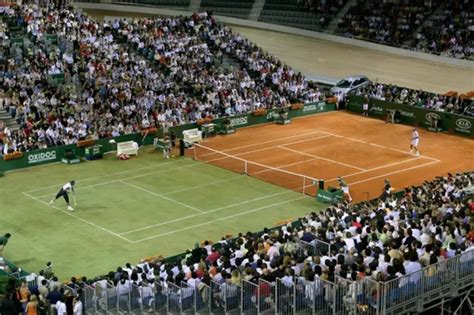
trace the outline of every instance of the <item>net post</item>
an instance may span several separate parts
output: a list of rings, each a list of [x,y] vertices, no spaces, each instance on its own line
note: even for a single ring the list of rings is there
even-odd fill
[[[303,176],[303,188],[302,190],[304,196],[306,193],[306,176]]]
[[[246,161],[244,161],[244,172],[247,176],[248,174],[248,162]]]
[[[196,145],[197,144],[193,145],[193,158],[196,162],[197,158],[196,149]]]

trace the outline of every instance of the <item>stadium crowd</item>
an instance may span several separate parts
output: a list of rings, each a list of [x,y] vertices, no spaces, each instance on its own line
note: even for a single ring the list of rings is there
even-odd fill
[[[419,90],[417,90],[391,85],[373,83],[357,90],[355,94],[377,99],[384,100],[395,103],[404,104],[438,111],[454,113],[474,117],[474,103],[472,100],[463,98],[458,95],[454,96],[435,94]]]
[[[44,7],[25,5],[10,9],[7,14],[25,28],[32,41],[31,50],[12,46],[13,56],[5,60],[3,72],[4,84],[0,94],[0,106],[7,110],[21,126],[20,132],[6,131],[3,152],[24,151],[51,146],[74,143],[87,137],[102,138],[132,133],[153,126],[165,128],[175,125],[195,122],[203,118],[251,112],[256,109],[287,106],[293,101],[311,101],[323,99],[325,95],[309,84],[301,74],[294,71],[230,29],[218,24],[207,13],[195,14],[191,17],[140,19],[130,23],[124,20],[101,24],[69,7],[56,8],[52,5]],[[63,73],[68,84],[57,86],[47,82],[51,75]],[[53,47],[45,42],[46,34],[58,34],[63,43]],[[229,60],[235,67],[223,67],[223,59]],[[125,36],[129,40],[120,44],[117,39]]]
[[[319,21],[318,22],[320,27],[326,27],[337,14],[339,10],[343,8],[347,2],[347,0],[297,0],[298,5],[306,9],[311,12],[314,12],[320,15]]]
[[[474,56],[474,12],[472,8],[472,4],[468,1],[455,1],[451,0],[445,2],[437,13],[432,16],[422,28],[421,32],[415,34],[415,42],[414,46],[417,50],[426,51],[456,58],[472,59]]]
[[[453,174],[425,182],[420,186],[406,188],[403,196],[397,200],[393,195],[388,182],[377,200],[354,205],[343,203],[333,204],[321,213],[313,212],[300,219],[297,227],[286,225],[276,230],[265,229],[259,233],[239,234],[237,238],[225,237],[218,243],[204,242],[171,263],[160,257],[150,261],[143,261],[134,266],[128,263],[103,277],[91,280],[72,278],[67,285],[61,284],[48,267],[40,272],[35,286],[26,292],[23,285],[18,289],[24,306],[35,297],[42,306],[55,305],[60,308],[63,302],[70,310],[82,300],[83,289],[86,284],[95,288],[95,296],[99,304],[105,301],[107,292],[116,292],[117,296],[128,296],[134,287],[139,289],[136,298],[138,303],[149,303],[147,309],[156,294],[170,294],[172,286],[180,287],[184,281],[191,292],[195,289],[201,290],[204,285],[210,286],[212,282],[220,286],[240,286],[243,280],[258,283],[259,278],[274,284],[277,278],[289,285],[298,279],[310,283],[321,280],[334,282],[336,276],[353,281],[358,281],[368,278],[378,282],[386,282],[409,275],[410,281],[420,277],[420,269],[431,275],[444,266],[437,263],[474,250],[474,231],[472,223],[474,218],[474,172]],[[301,247],[302,243],[315,245],[322,243],[331,247],[320,247],[317,253]]]
[[[474,27],[474,14],[470,0],[457,0],[441,1],[437,0],[397,1],[373,1],[357,1],[338,22],[337,32],[345,36],[354,37],[425,52],[429,52],[461,59],[472,59],[474,47],[473,31]]]
[[[339,32],[349,36],[361,37],[367,39],[399,46],[405,45],[407,40],[411,39],[411,34],[421,25],[427,16],[429,16],[434,8],[432,1],[426,1],[422,0],[416,1],[359,1],[353,6],[349,10],[346,14],[339,22]]]

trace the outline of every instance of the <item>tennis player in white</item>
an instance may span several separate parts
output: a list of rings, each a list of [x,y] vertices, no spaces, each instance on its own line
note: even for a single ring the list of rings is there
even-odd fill
[[[419,134],[416,128],[415,127],[412,131],[411,141],[410,148],[410,154],[415,154],[416,156],[420,156],[420,154],[418,150],[419,140]]]
[[[350,193],[349,191],[349,187],[347,183],[340,176],[336,178],[339,184],[341,190],[343,191],[344,197],[348,202],[352,202],[352,198]]]
[[[71,191],[73,195],[74,203],[75,206],[76,204],[75,193],[74,189],[75,181],[73,180],[63,185],[62,187],[56,195],[50,202],[49,205],[51,206],[58,198],[63,197],[66,202],[68,206],[67,209],[71,211],[75,211],[73,210],[75,209],[70,206],[68,192]]]

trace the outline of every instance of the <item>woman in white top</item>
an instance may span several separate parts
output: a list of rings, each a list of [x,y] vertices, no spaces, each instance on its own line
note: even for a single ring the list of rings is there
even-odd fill
[[[66,305],[63,300],[58,300],[56,304],[56,309],[57,315],[66,315]]]
[[[83,305],[81,301],[80,301],[78,297],[75,297],[74,299],[74,303],[73,314],[76,315],[82,315],[83,313]]]

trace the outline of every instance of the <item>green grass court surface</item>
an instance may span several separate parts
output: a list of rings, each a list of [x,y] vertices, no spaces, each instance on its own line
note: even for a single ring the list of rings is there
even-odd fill
[[[62,279],[75,275],[92,277],[106,273],[127,262],[136,263],[143,257],[157,255],[172,256],[193,247],[195,243],[206,239],[217,241],[224,235],[250,231],[255,232],[267,227],[272,227],[279,221],[299,217],[307,213],[324,207],[312,198],[247,176],[238,174],[187,158],[162,159],[162,155],[148,148],[139,153],[139,157],[126,161],[115,160],[115,156],[107,155],[105,159],[73,165],[59,164],[40,166],[8,173],[4,178],[0,178],[0,198],[2,205],[0,220],[0,233],[10,232],[12,236],[5,250],[5,257],[24,269],[35,273],[44,267],[47,261],[53,262],[55,272]],[[47,204],[65,182],[76,180],[77,207],[74,212],[67,211],[64,199],[58,199],[52,208]]]

